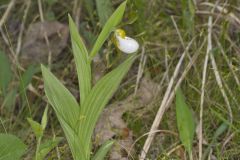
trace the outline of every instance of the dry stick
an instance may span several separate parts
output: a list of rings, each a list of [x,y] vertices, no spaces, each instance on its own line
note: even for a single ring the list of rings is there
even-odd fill
[[[240,86],[240,82],[234,70],[232,65],[231,64],[231,63],[226,54],[225,51],[224,51],[222,46],[218,40],[216,36],[214,36],[215,39],[219,48],[220,48],[220,50],[224,58],[227,63],[229,68],[230,68],[231,71],[238,86]]]
[[[50,48],[50,45],[49,40],[47,36],[46,29],[42,30],[44,31],[44,38],[48,48],[49,53],[48,54],[48,67],[51,68],[52,56],[52,52]],[[42,5],[41,0],[38,0],[38,4],[40,17],[42,24],[45,20],[44,19]]]
[[[188,44],[188,45],[184,52],[180,58],[180,59],[177,65],[169,83],[168,87],[166,91],[163,99],[156,116],[154,121],[151,127],[150,131],[151,133],[157,129],[160,123],[161,119],[166,107],[165,105],[168,99],[172,88],[174,83],[174,81],[178,75],[179,72],[182,64],[187,52],[188,52],[189,48],[191,45],[194,39]],[[156,134],[151,134],[153,135],[148,135],[147,140],[146,140],[142,151],[140,156],[140,160],[144,160],[152,142],[155,135]]]
[[[17,0],[11,0],[11,1],[8,5],[8,6],[1,19],[0,20],[0,27],[1,29],[3,25],[8,17],[10,12],[14,5],[16,1]]]
[[[203,122],[203,107],[204,103],[205,89],[206,80],[207,70],[208,63],[210,51],[212,50],[212,40],[211,42],[212,36],[212,16],[209,16],[208,23],[208,40],[207,51],[205,57],[203,72],[202,79],[201,93],[200,106],[200,112],[199,119],[200,117],[199,126],[199,160],[202,160],[202,151],[203,135],[202,131],[203,132],[202,128]]]
[[[31,4],[31,0],[26,0],[26,8],[24,12],[23,18],[20,28],[20,33],[19,33],[17,45],[16,50],[16,56],[18,59],[18,55],[19,56],[22,44],[22,42],[23,32],[25,28],[25,24],[29,9]]]
[[[139,64],[137,77],[136,82],[134,94],[134,96],[136,96],[140,81],[140,79],[141,79],[143,74],[144,68],[146,61],[145,51],[145,47],[143,44],[142,49],[141,56]]]

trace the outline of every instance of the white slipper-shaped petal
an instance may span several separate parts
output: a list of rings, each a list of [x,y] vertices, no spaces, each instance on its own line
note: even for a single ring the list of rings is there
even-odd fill
[[[125,32],[121,29],[117,29],[115,32],[116,44],[119,50],[120,50],[125,53],[129,54],[134,53],[139,49],[139,45],[137,41],[135,39],[125,36]]]

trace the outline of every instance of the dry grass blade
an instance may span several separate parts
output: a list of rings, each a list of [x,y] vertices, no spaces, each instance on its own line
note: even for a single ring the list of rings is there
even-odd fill
[[[49,68],[51,68],[52,58],[52,53],[48,37],[47,38],[47,34],[45,30],[43,34],[44,34],[45,41],[48,47],[48,62]],[[39,13],[40,15],[41,22],[42,22],[46,21],[44,19],[43,13],[42,4],[41,0],[38,0]]]
[[[180,58],[173,74],[173,76],[172,76],[167,89],[164,95],[164,97],[162,101],[158,111],[151,128],[150,131],[151,132],[157,130],[161,120],[166,108],[166,104],[168,100],[170,94],[174,84],[174,82],[177,77],[181,67],[184,59],[190,47],[194,40],[194,38],[188,45],[184,52]],[[140,158],[142,160],[144,160],[146,157],[147,153],[154,138],[155,134],[152,134],[148,136],[141,153]]]
[[[204,2],[200,4],[203,5],[209,6],[215,8],[221,12],[229,16],[229,18],[233,20],[238,23],[238,26],[240,24],[240,20],[236,15],[231,12],[230,12],[225,8],[219,5],[207,2]]]
[[[215,76],[217,83],[224,99],[225,103],[226,103],[229,114],[229,121],[232,125],[233,119],[233,115],[230,103],[226,93],[223,86],[223,82],[222,82],[220,74],[218,69],[217,66],[215,59],[212,52],[211,54],[210,52],[210,56],[211,62]]]
[[[26,20],[29,10],[29,9],[31,5],[31,0],[26,0],[26,7],[24,13],[22,22],[20,27],[20,31],[19,33],[17,45],[16,50],[16,56],[17,58],[19,54],[21,49],[22,43],[23,33],[25,29],[25,24]]]
[[[10,12],[14,6],[16,1],[17,0],[11,0],[11,1],[8,6],[1,19],[0,20],[0,28],[2,28],[3,24],[4,24],[8,17]]]
[[[202,131],[203,117],[203,108],[204,104],[205,88],[206,83],[207,69],[208,63],[210,51],[212,50],[212,44],[211,40],[212,36],[212,16],[210,16],[208,20],[208,42],[207,51],[205,57],[203,70],[202,77],[201,95],[200,104],[199,126],[199,160],[203,159],[202,158],[202,151],[203,135]]]
[[[144,67],[146,63],[147,57],[145,55],[145,46],[143,46],[142,49],[141,56],[139,64],[137,77],[136,84],[134,92],[134,95],[138,94],[137,93],[137,91],[139,86],[140,80],[142,77],[144,69]]]

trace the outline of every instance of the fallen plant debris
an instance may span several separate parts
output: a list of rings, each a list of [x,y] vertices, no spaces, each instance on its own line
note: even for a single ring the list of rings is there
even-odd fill
[[[114,103],[108,106],[103,112],[99,119],[95,129],[94,139],[94,143],[97,147],[102,144],[107,140],[116,139],[116,143],[115,144],[110,152],[109,159],[112,160],[123,160],[128,158],[128,155],[131,148],[134,141],[133,138],[133,134],[126,123],[123,119],[123,114],[127,112],[136,112],[135,110],[139,108],[146,107],[151,103],[157,90],[158,86],[157,84],[148,78],[143,77],[136,95],[133,94],[128,96],[125,100]]]
[[[21,51],[20,60],[22,64],[26,65],[30,63],[37,64],[42,63],[46,64],[48,61],[49,52],[53,53],[52,54],[52,60],[56,60],[57,57],[67,45],[67,41],[69,36],[69,31],[68,26],[57,21],[46,21],[44,22],[39,22],[31,24],[28,29],[25,35],[22,49]],[[45,34],[49,41],[49,44],[46,43],[45,38]]]

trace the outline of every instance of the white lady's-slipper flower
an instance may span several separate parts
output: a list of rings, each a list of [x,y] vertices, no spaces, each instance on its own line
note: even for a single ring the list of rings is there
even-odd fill
[[[121,29],[117,29],[114,34],[115,39],[115,43],[119,50],[120,50],[125,53],[130,54],[136,52],[138,50],[139,46],[138,42],[134,39],[126,36],[126,35],[125,31]]]

